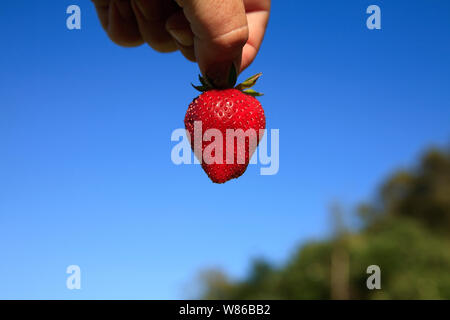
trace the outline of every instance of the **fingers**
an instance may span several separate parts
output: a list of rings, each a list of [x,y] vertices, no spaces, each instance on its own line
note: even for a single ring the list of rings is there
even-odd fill
[[[148,43],[152,48],[160,52],[168,52],[175,51],[177,48],[173,39],[169,33],[165,30],[165,24],[168,17],[179,8],[172,1],[164,0],[131,0],[131,4],[135,15],[140,32],[144,41]]]
[[[222,1],[200,0],[138,0],[92,0],[95,5],[101,23],[110,38],[116,43],[123,46],[137,46],[147,42],[151,47],[160,52],[170,52],[179,49],[187,59],[198,62],[201,72],[212,80],[217,87],[226,87],[230,68],[233,63],[239,72],[244,70],[255,58],[262,42],[269,17],[270,5],[270,0],[232,0]]]
[[[165,25],[166,29],[174,39],[177,47],[185,57],[189,60],[194,62],[196,61],[194,49],[194,36],[192,32],[189,23],[184,14],[181,10],[171,15]]]
[[[129,1],[113,0],[93,0],[96,7],[99,18],[103,27],[107,33],[110,39],[119,45],[129,47],[141,45],[143,41],[135,18],[134,13]]]
[[[244,0],[247,12],[247,18],[249,29],[249,38],[243,49],[242,61],[241,66],[241,72],[246,68],[252,63],[256,56],[263,40],[269,17],[270,7],[270,0]]]
[[[122,46],[136,46],[146,42],[154,49],[160,52],[166,52],[175,51],[177,48],[174,41],[165,28],[165,22],[172,13],[180,9],[174,1],[164,0],[92,0],[96,7],[97,13],[103,27],[112,41]]]
[[[189,22],[184,15],[183,11],[179,11],[170,16],[166,23],[166,29],[176,41],[185,46],[193,46],[194,42],[194,35],[191,30]]]
[[[102,26],[105,31],[107,30],[109,22],[109,0],[92,0],[93,3],[96,8],[97,14]]]
[[[201,72],[212,80],[217,87],[227,87],[228,76],[232,62],[239,71],[241,63],[242,55],[242,50],[248,38],[248,27],[243,0],[212,1],[208,0],[177,0],[177,2],[183,9],[184,14],[190,25],[193,34],[195,57],[199,65]]]

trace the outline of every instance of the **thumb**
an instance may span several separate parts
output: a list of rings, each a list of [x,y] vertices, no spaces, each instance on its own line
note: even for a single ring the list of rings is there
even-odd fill
[[[241,68],[242,50],[248,39],[248,27],[244,4],[242,0],[210,1],[212,0],[177,0],[177,2],[183,9],[184,14],[190,25],[194,38],[194,46],[195,56],[202,74],[210,79],[216,87],[225,87],[229,86],[228,81],[230,70],[233,64],[238,72]]]

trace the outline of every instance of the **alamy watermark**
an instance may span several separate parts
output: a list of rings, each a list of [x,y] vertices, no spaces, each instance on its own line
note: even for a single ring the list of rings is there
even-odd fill
[[[66,12],[69,16],[66,19],[66,25],[67,29],[72,30],[81,30],[81,10],[79,6],[72,4],[67,7]],[[370,14],[366,21],[366,25],[369,30],[375,30],[373,29],[380,30],[381,28],[381,8],[377,5],[371,5],[367,7],[365,14]]]
[[[377,265],[371,265],[367,267],[366,273],[371,275],[367,278],[366,285],[369,290],[379,289],[377,290],[381,289],[381,270],[379,266]]]
[[[69,5],[66,10],[66,14],[70,14],[71,15],[67,17],[66,21],[66,25],[67,29],[72,30],[77,29],[75,30],[80,30],[81,28],[81,10],[79,6],[77,5]]]
[[[171,150],[171,159],[173,163],[177,165],[186,164],[199,164],[203,163],[210,164],[244,164],[248,155],[254,154],[249,160],[249,164],[261,164],[260,175],[274,175],[278,173],[279,169],[279,129],[263,130],[259,130],[249,129],[245,131],[242,129],[226,129],[225,138],[220,130],[212,128],[202,131],[202,121],[195,121],[193,137],[190,136],[189,132],[181,128],[174,130],[171,135],[171,141],[178,142]],[[270,134],[270,146],[267,139]],[[268,151],[270,147],[270,155]],[[259,143],[257,148],[258,139]]]
[[[381,28],[381,10],[379,6],[375,5],[371,5],[367,8],[366,13],[370,15],[366,21],[366,25],[369,30],[373,30],[375,29],[380,30]]]
[[[66,285],[67,289],[72,290],[77,289],[77,290],[81,289],[81,270],[79,266],[77,265],[69,265],[66,270],[66,274],[71,274],[67,277],[66,281]]]

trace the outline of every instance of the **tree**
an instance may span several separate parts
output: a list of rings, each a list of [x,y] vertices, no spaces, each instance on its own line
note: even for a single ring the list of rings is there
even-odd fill
[[[232,281],[222,274],[220,282],[208,280],[204,282],[205,288],[203,297],[210,299],[320,299],[341,298],[364,299],[450,299],[450,151],[433,149],[423,156],[417,168],[393,174],[381,187],[374,203],[360,205],[357,211],[364,224],[359,230],[352,232],[338,232],[332,240],[307,243],[301,247],[282,268],[273,268],[268,262],[261,260],[256,261],[248,277],[241,281]],[[378,265],[381,270],[381,290],[369,290],[366,285],[367,275],[366,270],[369,265]]]

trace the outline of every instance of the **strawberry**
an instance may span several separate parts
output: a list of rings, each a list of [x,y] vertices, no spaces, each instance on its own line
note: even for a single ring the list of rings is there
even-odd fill
[[[250,159],[264,133],[265,125],[265,117],[263,108],[255,96],[260,96],[261,94],[249,88],[255,84],[261,73],[254,76],[233,88],[237,77],[233,66],[230,73],[229,82],[231,89],[218,89],[213,86],[211,80],[199,76],[202,86],[193,86],[203,93],[192,101],[187,111],[184,122],[194,153],[201,163],[205,172],[214,183],[224,183],[231,179],[240,177],[246,170]]]

